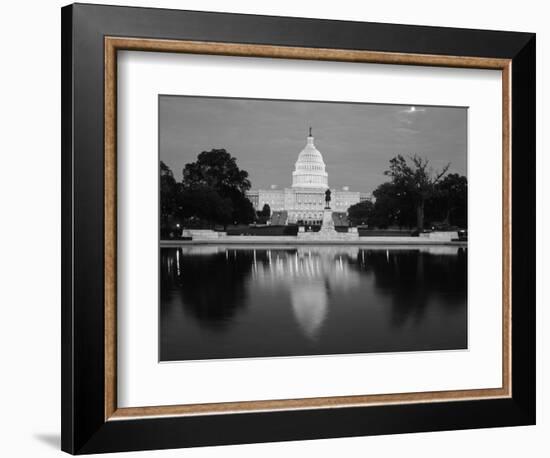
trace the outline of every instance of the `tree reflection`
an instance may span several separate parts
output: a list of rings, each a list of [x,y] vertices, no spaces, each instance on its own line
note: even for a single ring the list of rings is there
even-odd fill
[[[252,254],[247,251],[227,250],[221,251],[216,249],[209,253],[204,251],[183,254],[182,249],[171,249],[163,248],[161,252],[161,261],[164,269],[161,275],[161,304],[175,286],[185,310],[198,320],[201,325],[215,330],[222,329],[230,323],[238,311],[243,308],[246,303],[246,293],[245,280],[250,271],[252,264]]]
[[[444,300],[437,301],[441,306],[451,308],[462,307],[466,299],[467,285],[467,253],[465,248],[452,248],[438,251],[435,246],[434,249],[413,249],[363,250],[359,253],[358,260],[361,268],[374,274],[374,285],[379,292],[390,297],[392,306],[391,320],[394,325],[400,326],[412,320],[416,322],[421,320],[429,304],[435,299],[444,295]]]
[[[298,329],[301,337],[316,345],[335,338],[335,348],[347,339],[340,333],[357,327],[357,322],[365,323],[363,334],[356,336],[366,348],[378,349],[375,344],[380,335],[371,329],[372,337],[368,335],[369,326],[385,326],[414,334],[419,329],[429,329],[436,340],[445,331],[439,328],[440,317],[455,316],[461,328],[464,324],[467,289],[467,252],[465,248],[449,247],[423,247],[391,248],[347,246],[257,247],[212,246],[161,248],[161,273],[160,277],[163,329],[171,329],[170,339],[175,341],[196,338],[182,335],[181,328],[194,333],[193,325],[187,328],[181,323],[190,321],[197,326],[218,332],[217,336],[233,336],[235,344],[274,329],[283,330],[272,334],[289,336]],[[399,342],[389,340],[380,348],[399,348]],[[200,346],[216,345],[209,334]],[[244,320],[237,317],[244,312],[249,312]],[[294,320],[288,322],[289,310]],[[265,304],[257,299],[265,297]],[[334,322],[341,326],[336,331]]]

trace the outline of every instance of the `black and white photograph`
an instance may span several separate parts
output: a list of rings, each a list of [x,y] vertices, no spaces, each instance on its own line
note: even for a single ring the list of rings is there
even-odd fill
[[[159,168],[159,285],[159,361],[165,362],[243,358],[297,357],[319,355],[468,350],[468,107],[355,103],[334,101],[284,100],[190,96],[163,94],[158,96]]]
[[[548,148],[550,36],[545,2],[467,1],[442,7],[433,1],[345,2],[222,0],[87,0],[83,3],[32,0],[3,3],[3,113],[1,262],[2,434],[0,455],[9,458],[55,458],[80,455],[131,458],[328,458],[401,457],[406,458],[545,457],[550,435],[549,357],[550,299],[550,192]]]

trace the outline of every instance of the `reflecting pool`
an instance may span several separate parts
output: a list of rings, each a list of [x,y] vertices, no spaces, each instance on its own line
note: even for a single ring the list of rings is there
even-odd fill
[[[463,247],[379,247],[339,246],[260,247],[212,246],[161,247],[160,296],[160,361],[388,352],[463,349],[467,348],[467,249]]]

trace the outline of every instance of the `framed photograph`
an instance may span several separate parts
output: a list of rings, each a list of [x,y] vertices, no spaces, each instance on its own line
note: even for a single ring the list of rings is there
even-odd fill
[[[77,4],[62,8],[62,449],[76,454],[535,424],[535,34]]]

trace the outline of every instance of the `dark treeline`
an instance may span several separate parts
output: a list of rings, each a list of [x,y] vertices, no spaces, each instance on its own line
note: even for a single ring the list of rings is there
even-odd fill
[[[186,164],[178,181],[168,166],[160,161],[161,238],[179,237],[181,228],[211,228],[233,224],[265,223],[270,219],[271,210],[267,204],[261,211],[256,212],[246,194],[251,185],[247,172],[238,168],[236,160],[224,149],[215,149],[198,154],[197,161]],[[350,207],[348,211],[349,220],[352,225],[367,225],[372,228],[384,229],[391,227],[410,228],[452,227],[467,228],[467,177],[456,174],[448,174],[449,164],[437,171],[430,168],[428,160],[415,155],[408,158],[399,155],[390,160],[388,169],[384,173],[390,179],[373,190],[374,202],[364,201]]]
[[[352,206],[348,209],[349,218],[352,224],[381,228],[395,227],[424,229],[434,226],[467,228],[467,177],[456,174],[447,174],[450,164],[437,171],[430,168],[428,160],[415,155],[407,159],[399,155],[390,160],[390,167],[385,173],[391,180],[378,186],[373,192],[374,202],[365,201]]]
[[[160,166],[160,185],[161,217],[160,226],[162,238],[170,237],[181,227],[198,228],[213,227],[220,225],[225,227],[229,224],[246,224],[254,221],[256,216],[253,206],[245,194],[251,187],[247,172],[238,168],[236,161],[225,149],[214,149],[199,154],[196,161],[185,165],[181,181],[177,181],[169,167],[161,161]]]

